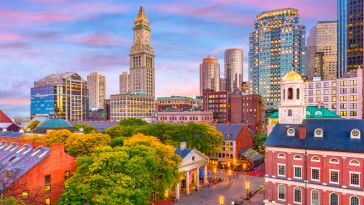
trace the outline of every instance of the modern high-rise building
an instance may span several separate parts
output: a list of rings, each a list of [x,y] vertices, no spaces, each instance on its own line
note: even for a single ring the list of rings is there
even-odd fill
[[[120,94],[110,96],[110,120],[116,121],[131,118],[140,118],[142,119],[154,117],[155,109],[154,97],[155,95],[155,79],[154,56],[154,52],[150,42],[150,34],[151,30],[143,6],[141,6],[139,10],[138,15],[134,23],[133,32],[134,30],[134,42],[130,54],[130,65],[129,76],[127,73],[123,73],[124,78],[123,80],[124,88],[119,91],[127,91]],[[125,89],[128,85],[129,89]]]
[[[264,12],[258,15],[256,19],[253,32],[250,34],[249,57],[249,82],[251,93],[261,95],[263,99],[266,109],[277,109],[280,99],[280,82],[283,76],[292,69],[302,74],[305,72],[304,63],[305,31],[305,27],[299,24],[298,9],[286,8],[285,9],[281,9]]]
[[[104,107],[104,103],[106,96],[106,79],[104,75],[98,72],[92,72],[87,77],[87,84],[89,99],[89,108],[90,110],[94,110],[103,109]]]
[[[120,94],[124,94],[129,92],[129,89],[130,81],[128,72],[121,72],[123,73],[119,75],[119,92]]]
[[[220,91],[227,91],[227,87],[225,86],[227,86],[227,82],[225,81],[228,79],[224,78],[220,78]]]
[[[202,65],[201,63],[200,66],[200,95],[202,96],[204,92],[204,90],[211,90],[216,91],[214,92],[220,91],[220,66],[218,62],[218,59],[213,56],[210,55],[203,59]]]
[[[307,38],[305,54],[305,69],[307,78],[311,80],[315,77],[319,77],[323,80],[332,80],[337,78],[337,21],[320,21],[311,29],[309,37]]]
[[[87,119],[88,101],[88,94],[87,83],[79,74],[72,72],[65,72],[67,73],[53,74],[49,75],[39,80],[34,82],[34,86],[31,90],[31,117],[42,116],[48,116],[65,119],[69,121],[81,121]]]
[[[338,0],[338,77],[342,76],[349,70],[354,69],[358,69],[359,67],[363,67],[363,0]]]
[[[154,50],[151,46],[151,40],[150,36],[151,30],[148,19],[147,18],[143,6],[141,6],[139,10],[138,15],[134,23],[133,32],[134,30],[134,40],[132,48],[131,46],[130,59],[130,89],[131,93],[138,93],[145,94],[148,96],[155,97],[155,79],[154,56]]]
[[[233,48],[225,50],[224,57],[224,72],[226,84],[226,91],[231,92],[233,92],[237,90],[241,90],[243,79],[243,50],[238,48]]]

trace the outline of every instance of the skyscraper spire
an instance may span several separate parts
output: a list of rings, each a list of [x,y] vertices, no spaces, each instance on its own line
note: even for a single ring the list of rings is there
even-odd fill
[[[149,27],[149,22],[146,16],[143,5],[141,5],[137,16],[135,22],[134,21],[135,26],[145,24],[143,25],[148,25]]]

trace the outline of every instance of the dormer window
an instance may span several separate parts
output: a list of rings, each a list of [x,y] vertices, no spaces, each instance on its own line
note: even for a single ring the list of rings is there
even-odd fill
[[[357,129],[353,129],[351,132],[351,139],[360,139],[360,131]]]
[[[314,133],[314,137],[323,137],[323,130],[320,128],[316,128],[318,129],[315,129]]]
[[[295,129],[293,128],[288,128],[287,131],[287,136],[295,136]]]

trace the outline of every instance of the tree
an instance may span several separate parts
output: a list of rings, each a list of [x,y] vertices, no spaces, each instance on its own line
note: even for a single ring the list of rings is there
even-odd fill
[[[135,129],[137,129],[137,127],[135,126],[123,126],[117,125],[106,129],[105,132],[107,134],[113,138],[120,137],[131,137],[133,134]]]
[[[81,124],[75,124],[72,126],[76,129],[75,130],[79,131],[81,127],[83,129],[83,133],[85,134],[89,134],[93,132],[97,132],[97,129],[95,127]]]
[[[254,136],[253,141],[253,149],[254,149],[259,152],[262,153],[264,153],[264,144],[267,138],[267,134],[258,134]]]
[[[30,131],[34,131],[35,128],[39,125],[41,121],[37,120],[32,120],[34,121],[30,122],[30,124],[29,124],[25,127],[25,131],[28,131],[26,130],[30,129]]]
[[[105,146],[110,145],[111,139],[109,135],[100,133],[83,134],[79,134],[75,133],[71,135],[70,135],[65,142],[65,151],[69,154],[76,157],[77,156],[86,155],[91,153],[95,151],[97,147]]]
[[[0,197],[0,204],[3,205],[27,205],[22,201],[21,200],[14,198],[16,197],[11,196],[9,197]]]
[[[132,205],[136,204],[141,205],[147,205],[152,196],[159,198],[163,197],[165,190],[171,187],[177,183],[179,179],[178,165],[181,160],[179,156],[175,155],[173,147],[163,144],[156,138],[139,134],[125,140],[125,145],[121,147],[103,147],[97,148],[95,152],[88,155],[83,155],[77,159],[77,170],[74,176],[66,182],[66,188],[57,204],[73,204],[77,205],[86,204],[104,204],[113,205],[115,204]]]
[[[123,120],[119,122],[119,125],[124,126],[140,126],[147,125],[147,122],[141,119],[133,118],[130,118]]]

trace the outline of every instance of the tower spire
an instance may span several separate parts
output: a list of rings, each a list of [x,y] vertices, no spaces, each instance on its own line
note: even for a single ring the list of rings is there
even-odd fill
[[[149,26],[149,22],[146,16],[146,13],[145,13],[143,5],[141,5],[139,9],[138,14],[134,23],[135,25],[139,25],[144,24]]]

